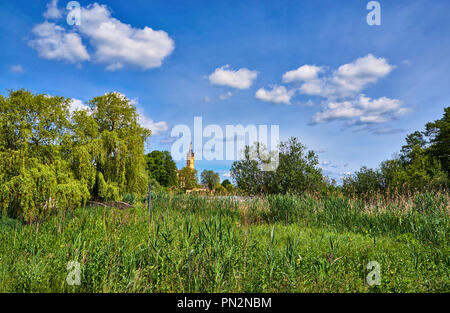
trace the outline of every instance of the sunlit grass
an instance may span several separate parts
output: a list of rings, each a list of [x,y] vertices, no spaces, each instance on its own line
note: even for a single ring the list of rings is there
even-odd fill
[[[31,225],[25,225],[18,221],[4,218],[0,223],[0,292],[430,292],[434,291],[449,292],[450,257],[448,247],[448,196],[431,194],[417,195],[410,199],[407,209],[398,203],[383,203],[383,208],[369,207],[362,202],[330,197],[321,199],[311,197],[277,196],[249,201],[236,201],[229,199],[210,199],[201,197],[155,193],[152,198],[152,214],[148,212],[143,203],[130,210],[95,208],[84,208],[62,214]],[[373,260],[381,264],[381,286],[371,286],[366,283],[367,263]],[[78,261],[81,265],[81,286],[69,286],[66,282],[68,271],[66,267],[68,261]]]

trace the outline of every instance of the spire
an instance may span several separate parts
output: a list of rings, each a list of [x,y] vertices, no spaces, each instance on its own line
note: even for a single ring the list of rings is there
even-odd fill
[[[193,169],[195,168],[194,164],[195,160],[195,156],[192,149],[192,141],[190,144],[190,148],[188,154],[187,152],[186,161],[186,166]]]

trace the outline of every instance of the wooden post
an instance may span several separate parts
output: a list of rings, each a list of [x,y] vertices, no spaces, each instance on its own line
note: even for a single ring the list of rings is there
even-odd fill
[[[149,183],[149,187],[148,200],[148,210],[150,214],[151,212],[151,183]]]

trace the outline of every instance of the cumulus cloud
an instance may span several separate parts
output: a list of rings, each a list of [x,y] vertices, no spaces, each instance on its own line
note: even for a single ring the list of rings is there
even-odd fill
[[[46,59],[64,60],[73,63],[77,63],[91,59],[85,47],[83,44],[80,36],[76,33],[68,32],[62,27],[50,22],[45,21],[45,22],[34,27],[33,32],[37,38],[30,41],[29,45],[33,48],[38,51],[39,56]]]
[[[386,59],[382,58],[377,58],[370,54],[365,57],[359,58],[356,61],[340,66],[336,72],[332,76],[328,92],[332,95],[343,96],[351,95],[360,92],[369,84],[377,82],[377,80],[386,76],[392,71],[394,67],[388,63]]]
[[[323,67],[305,65],[296,70],[285,73],[283,77],[283,81],[288,82],[299,81],[303,81],[299,89],[302,94],[336,99],[355,96],[370,84],[375,83],[380,79],[388,75],[395,67],[389,64],[385,58],[378,58],[369,53],[367,56],[359,58],[353,62],[342,65],[336,70],[327,75],[318,77],[318,74],[323,71]]]
[[[36,26],[33,31],[37,38],[30,41],[30,45],[38,51],[40,57],[59,60],[66,60],[73,63],[90,60],[106,65],[106,69],[113,71],[128,66],[145,70],[161,66],[163,61],[174,49],[174,42],[165,31],[153,29],[147,26],[141,29],[126,24],[111,16],[111,12],[106,6],[95,3],[81,8],[82,21],[78,27],[72,27],[70,32],[63,27],[47,21]],[[86,47],[82,42],[82,38],[89,42],[92,53],[92,58],[88,53]],[[56,8],[56,3],[51,2],[47,8]]]
[[[296,81],[308,81],[317,78],[318,73],[320,73],[323,69],[324,68],[320,67],[313,65],[304,65],[295,70],[289,71],[284,74],[282,78],[283,83],[288,83]]]
[[[271,90],[267,90],[263,88],[258,89],[255,95],[256,98],[267,102],[281,103],[290,104],[290,101],[295,92],[295,90],[289,90],[289,91],[283,86],[274,86]]]
[[[97,62],[104,63],[109,70],[115,70],[127,66],[137,67],[145,70],[161,66],[164,59],[174,51],[174,42],[165,31],[159,30],[154,30],[146,25],[143,29],[133,28],[131,25],[123,23],[117,19],[112,17],[110,10],[104,5],[100,5],[95,3],[81,9],[82,22],[79,27],[80,32],[89,39],[90,44],[95,48],[94,58]]]
[[[142,111],[140,112],[139,113],[139,118],[138,120],[140,125],[145,128],[149,129],[152,131],[152,135],[159,135],[164,132],[168,130],[168,126],[166,122],[164,121],[157,122],[153,121],[150,117],[146,116]]]
[[[58,0],[52,0],[51,2],[47,3],[47,11],[42,15],[47,19],[58,19],[62,17],[62,15],[60,11],[57,6]]]
[[[347,120],[349,121],[348,125],[377,124],[389,121],[405,113],[406,109],[401,107],[402,103],[400,100],[383,97],[376,99],[372,99],[364,95],[360,95],[359,98],[342,101],[333,101],[327,102],[324,110],[313,115],[312,119],[312,123],[315,124],[337,120]]]
[[[386,123],[409,112],[408,108],[402,107],[402,102],[397,99],[391,99],[387,97],[382,97],[375,99],[365,96],[362,92],[368,85],[376,83],[380,79],[386,77],[396,67],[383,58],[370,54],[340,66],[334,70],[327,69],[326,67],[313,65],[304,65],[294,70],[286,72],[282,77],[283,83],[297,83],[296,89],[300,95],[323,97],[322,105],[323,109],[312,116],[311,125],[339,120],[345,120],[347,126],[363,125],[368,126]],[[391,132],[386,128],[380,128],[370,127],[369,131],[375,134],[386,134]]]
[[[216,69],[213,73],[209,75],[209,80],[211,84],[228,86],[233,88],[242,89],[248,89],[252,84],[254,80],[256,80],[258,73],[257,71],[250,70],[246,68],[242,68],[238,70],[234,70],[230,69],[229,65],[225,65]]]
[[[89,106],[85,105],[82,100],[76,99],[77,98],[72,98],[70,103],[69,110],[71,113],[76,111],[83,110],[90,110]]]

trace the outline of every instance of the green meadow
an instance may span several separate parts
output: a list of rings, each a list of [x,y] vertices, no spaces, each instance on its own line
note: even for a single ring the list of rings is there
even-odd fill
[[[426,193],[396,198],[367,201],[331,196],[324,197],[279,195],[250,199],[206,197],[155,191],[152,195],[152,206],[150,214],[146,202],[136,201],[133,208],[124,210],[100,207],[87,207],[61,212],[31,224],[5,217],[0,220],[0,292],[269,292],[450,292],[450,257],[448,244],[449,214],[448,193]],[[72,260],[80,263],[80,285],[69,285],[66,280],[71,270],[67,266]],[[374,269],[366,267],[372,260],[379,263],[379,284],[369,284],[367,278]]]

